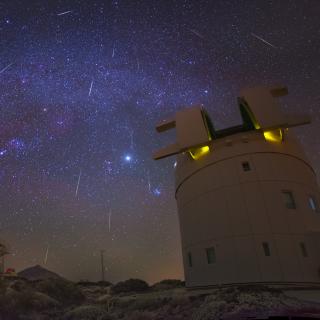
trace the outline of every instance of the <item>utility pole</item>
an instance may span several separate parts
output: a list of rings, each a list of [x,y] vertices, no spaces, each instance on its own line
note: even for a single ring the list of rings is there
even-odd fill
[[[104,259],[104,250],[100,250],[101,260],[101,275],[102,281],[105,281],[105,274]]]

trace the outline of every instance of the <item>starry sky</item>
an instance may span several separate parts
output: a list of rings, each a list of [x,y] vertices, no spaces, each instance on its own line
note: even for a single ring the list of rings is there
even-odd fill
[[[173,134],[158,135],[154,128],[157,123],[181,108],[202,103],[209,112],[217,129],[241,123],[236,98],[240,89],[247,86],[280,83],[289,86],[289,96],[281,99],[284,111],[306,111],[314,118],[311,125],[295,129],[316,171],[320,175],[320,4],[318,0],[275,1],[259,0],[184,0],[114,0],[60,1],[8,0],[0,2],[0,112],[0,237],[10,244],[12,255],[7,258],[7,266],[19,270],[37,263],[72,280],[100,280],[100,250],[105,250],[106,279],[114,282],[132,277],[145,279],[151,283],[166,278],[183,278],[179,229],[174,193],[174,157],[156,162],[152,160],[152,151],[175,140]]]

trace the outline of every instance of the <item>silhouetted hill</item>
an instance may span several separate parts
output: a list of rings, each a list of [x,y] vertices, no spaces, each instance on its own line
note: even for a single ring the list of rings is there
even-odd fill
[[[37,266],[30,267],[23,270],[18,273],[18,276],[29,280],[36,280],[55,279],[63,279],[61,276],[55,273],[44,268],[39,265],[35,265]]]

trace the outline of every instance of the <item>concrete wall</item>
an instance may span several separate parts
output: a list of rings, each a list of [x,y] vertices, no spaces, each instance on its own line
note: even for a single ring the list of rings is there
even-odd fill
[[[320,205],[320,196],[314,172],[300,147],[291,135],[287,134],[284,141],[280,143],[273,143],[265,140],[262,133],[253,131],[246,134],[238,134],[217,140],[210,146],[211,152],[195,162],[187,153],[178,156],[178,162],[176,170],[176,196],[178,207],[186,283],[188,287],[233,283],[260,282],[320,282],[319,272],[320,264],[319,239],[316,235],[320,230],[320,212],[313,211],[309,204],[309,195],[313,195]],[[283,190],[290,190],[295,198],[296,209],[286,208]],[[207,261],[206,248],[215,247],[216,261],[210,265]],[[265,256],[262,243],[268,243],[271,256]],[[242,162],[249,162],[251,171],[243,171]],[[307,257],[303,257],[301,242],[306,247]],[[192,255],[192,268],[188,264],[188,253]]]

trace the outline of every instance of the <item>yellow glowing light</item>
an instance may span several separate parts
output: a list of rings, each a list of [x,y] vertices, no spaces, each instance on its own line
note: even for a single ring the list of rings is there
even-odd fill
[[[256,119],[255,115],[254,114],[248,105],[246,103],[241,107],[243,107],[253,124],[255,129],[257,130],[261,128],[261,127],[257,120]]]
[[[197,160],[206,154],[209,153],[210,149],[209,146],[204,146],[202,147],[193,149],[189,151],[189,152],[191,156],[194,160]]]
[[[282,130],[280,129],[275,129],[277,130],[264,131],[263,133],[266,140],[272,142],[281,142],[283,139]]]
[[[257,130],[261,128],[260,125],[256,119],[254,114],[248,106],[247,111],[251,120],[252,121],[255,128]]]

